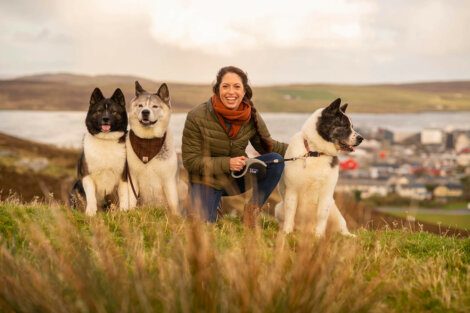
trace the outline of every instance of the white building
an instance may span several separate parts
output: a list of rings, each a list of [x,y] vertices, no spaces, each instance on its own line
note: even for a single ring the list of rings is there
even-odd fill
[[[414,184],[401,185],[397,185],[396,188],[396,192],[400,197],[413,199],[418,200],[425,200],[430,198],[431,196],[430,192],[429,192],[423,184],[413,183]]]
[[[380,196],[386,196],[390,192],[390,188],[388,185],[386,180],[361,178],[357,179],[340,178],[336,187],[336,192],[344,192],[351,193],[355,191],[361,191],[361,198],[367,198],[375,195]]]
[[[423,129],[421,132],[421,144],[425,145],[432,144],[442,144],[444,140],[444,134],[442,130],[441,129],[427,128],[428,129]]]

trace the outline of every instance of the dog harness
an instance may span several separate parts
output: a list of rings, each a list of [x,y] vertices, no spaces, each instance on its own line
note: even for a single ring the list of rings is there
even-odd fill
[[[165,141],[166,137],[166,132],[161,138],[157,138],[147,139],[138,137],[131,129],[129,135],[130,142],[134,152],[141,161],[145,164],[155,157],[161,150]]]

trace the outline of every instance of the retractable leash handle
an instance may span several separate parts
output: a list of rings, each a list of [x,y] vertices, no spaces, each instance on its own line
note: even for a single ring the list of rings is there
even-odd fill
[[[246,163],[244,169],[238,174],[232,170],[231,175],[234,178],[240,178],[244,176],[248,173],[257,175],[261,174],[264,176],[266,172],[266,170],[267,164],[264,162],[258,159],[252,158],[246,160]]]

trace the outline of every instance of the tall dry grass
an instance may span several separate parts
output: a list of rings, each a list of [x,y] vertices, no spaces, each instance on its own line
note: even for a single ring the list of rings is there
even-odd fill
[[[469,305],[469,255],[459,249],[441,256],[429,258],[407,257],[394,232],[360,232],[357,239],[331,237],[318,241],[305,234],[284,235],[278,232],[278,226],[271,217],[262,216],[258,231],[246,230],[238,219],[224,218],[213,226],[199,221],[167,217],[163,211],[149,208],[126,213],[108,212],[90,218],[55,204],[20,204],[9,200],[0,203],[0,311],[5,312],[353,312],[418,311],[422,308],[462,311]],[[402,233],[403,238],[411,234]]]

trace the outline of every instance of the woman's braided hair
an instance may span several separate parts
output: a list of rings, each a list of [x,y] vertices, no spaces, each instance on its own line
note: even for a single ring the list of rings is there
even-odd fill
[[[225,74],[230,73],[236,74],[241,78],[243,85],[245,93],[243,100],[249,103],[251,107],[251,117],[253,120],[255,129],[260,138],[262,147],[265,151],[265,153],[272,151],[272,143],[270,138],[264,136],[260,133],[256,108],[251,100],[253,94],[252,89],[248,83],[248,79],[247,75],[244,71],[237,67],[233,66],[226,66],[219,70],[216,77],[216,81],[213,87],[213,92],[219,96],[220,96],[219,91],[220,85]]]

